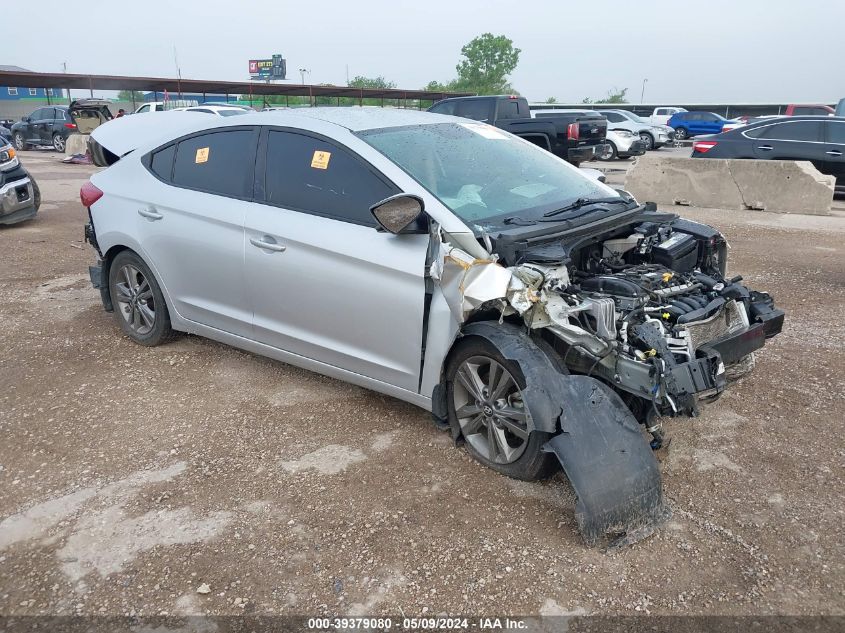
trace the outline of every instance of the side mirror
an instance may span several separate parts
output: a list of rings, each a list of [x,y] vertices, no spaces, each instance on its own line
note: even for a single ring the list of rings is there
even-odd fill
[[[22,116],[21,119],[22,122],[28,122],[30,121],[30,117],[28,116]]]
[[[383,229],[393,234],[412,234],[427,233],[429,229],[428,224],[428,217],[425,213],[423,200],[414,195],[402,193],[387,198],[373,205],[370,210],[378,223]]]

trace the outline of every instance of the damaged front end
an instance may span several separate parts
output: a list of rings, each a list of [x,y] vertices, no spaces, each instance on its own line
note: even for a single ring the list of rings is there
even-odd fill
[[[464,335],[483,336],[502,348],[495,331],[514,327],[523,337],[506,358],[519,364],[530,387],[532,379],[539,392],[526,400],[531,429],[555,434],[542,449],[557,456],[578,497],[576,515],[582,536],[591,545],[610,535],[621,545],[648,536],[670,514],[663,500],[660,471],[652,450],[663,446],[662,416],[697,416],[700,403],[717,399],[731,381],[751,370],[755,352],[782,329],[784,315],[768,294],[747,289],[739,277],[725,278],[727,245],[721,234],[709,227],[640,207],[626,216],[549,235],[529,227],[485,235],[487,256],[472,256],[441,235],[429,268]],[[555,359],[545,363],[539,355]]]

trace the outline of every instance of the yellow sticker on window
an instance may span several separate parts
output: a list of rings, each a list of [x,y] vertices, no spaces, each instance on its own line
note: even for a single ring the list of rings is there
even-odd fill
[[[195,163],[199,164],[200,163],[204,163],[208,161],[209,153],[209,147],[205,147],[196,149]]]
[[[322,169],[324,170],[328,168],[329,162],[331,157],[331,153],[326,151],[318,151],[320,150],[314,152],[311,163],[311,167],[317,169]]]

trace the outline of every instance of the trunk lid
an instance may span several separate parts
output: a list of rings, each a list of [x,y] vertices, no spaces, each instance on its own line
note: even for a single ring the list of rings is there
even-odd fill
[[[82,134],[90,134],[99,126],[113,118],[112,114],[108,107],[110,102],[104,100],[94,99],[82,99],[73,101],[68,108],[68,112],[73,122],[77,127],[77,131]]]

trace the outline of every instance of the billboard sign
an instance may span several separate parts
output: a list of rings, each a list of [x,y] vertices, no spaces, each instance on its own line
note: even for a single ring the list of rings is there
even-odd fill
[[[271,59],[255,59],[249,60],[249,74],[252,80],[282,80],[286,79],[286,60],[280,55],[273,55]]]

